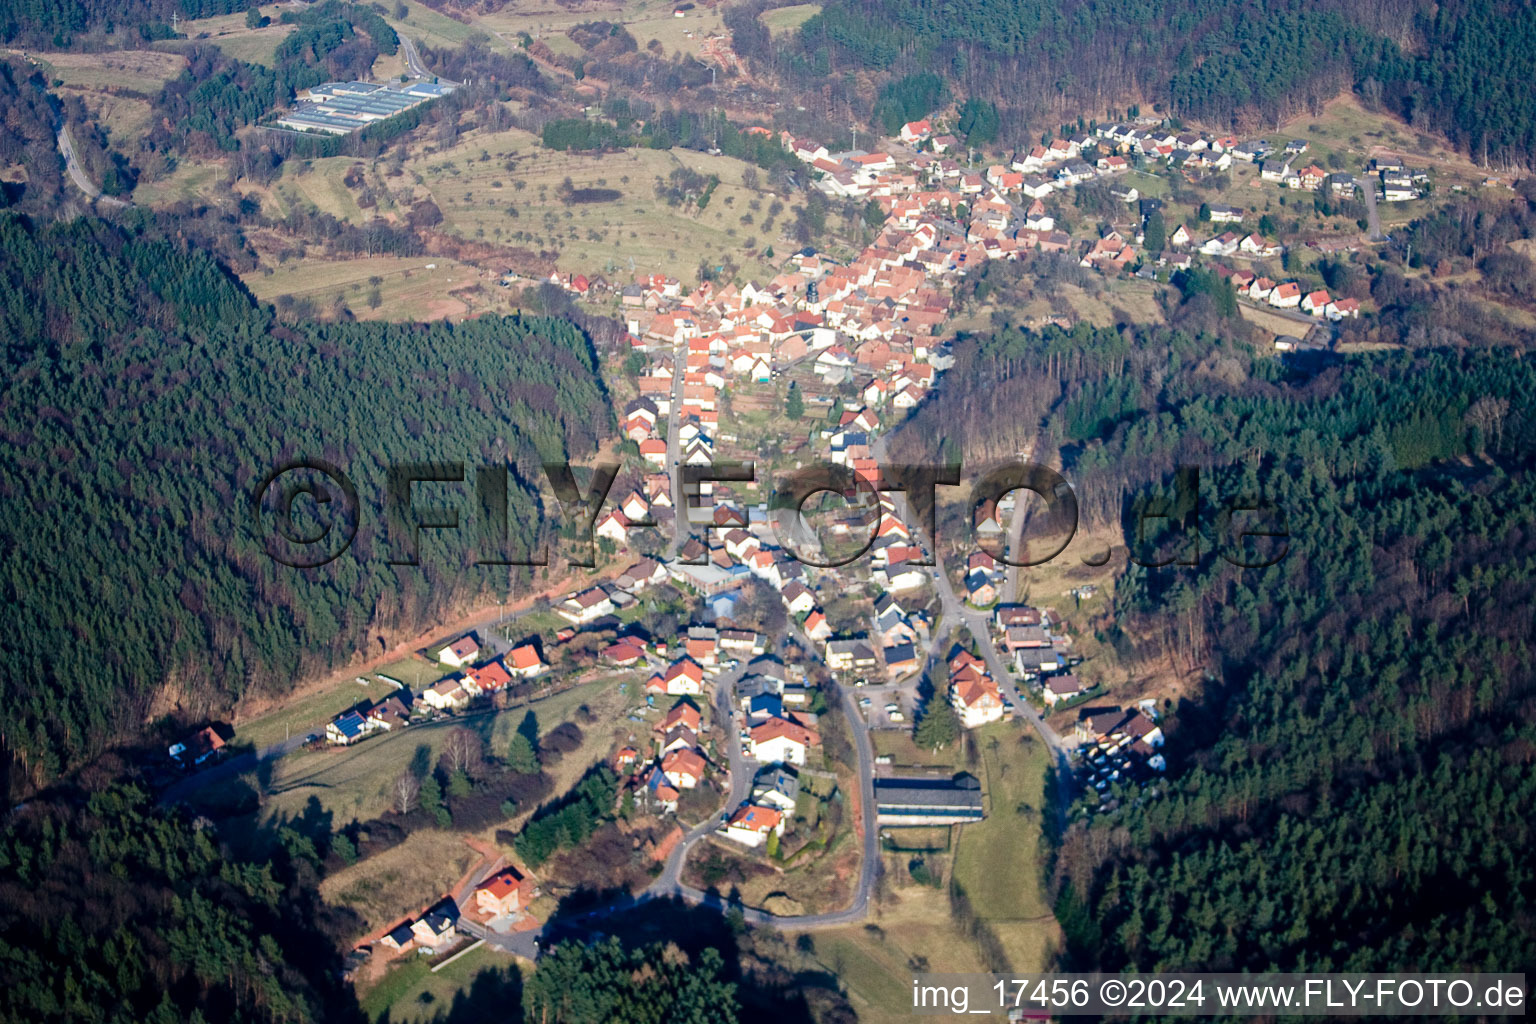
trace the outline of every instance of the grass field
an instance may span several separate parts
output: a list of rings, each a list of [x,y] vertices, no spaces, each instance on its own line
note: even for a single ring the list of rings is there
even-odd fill
[[[617,735],[640,727],[624,721],[624,711],[638,699],[621,694],[617,680],[608,679],[582,684],[539,701],[504,711],[414,725],[402,732],[376,736],[347,748],[296,752],[275,763],[263,797],[262,820],[297,818],[312,798],[331,814],[335,826],[376,817],[390,807],[390,786],[421,744],[430,748],[434,762],[449,734],[462,725],[481,734],[490,752],[504,751],[518,725],[531,710],[536,717],[541,736],[565,722],[577,722],[583,730],[583,747],[547,766],[557,793],[569,788],[594,761],[606,756]],[[386,684],[376,683],[366,688],[350,683],[315,696],[250,727],[239,727],[241,740],[254,733],[280,740],[290,723],[293,730],[307,729],[366,696],[373,700],[394,691]],[[596,718],[595,723],[581,723],[578,710],[585,704]]]
[[[453,149],[419,156],[407,165],[442,209],[446,229],[464,238],[520,245],[539,251],[558,251],[562,270],[629,276],[630,268],[695,280],[700,261],[717,264],[730,260],[740,263],[747,275],[764,279],[776,272],[768,263],[747,255],[749,249],[776,245],[783,250],[778,233],[794,219],[787,205],[777,218],[771,238],[760,226],[775,196],[743,187],[742,176],[748,165],[738,160],[689,151],[628,150],[614,154],[582,155],[545,150],[527,131],[513,130],[492,134],[472,133]],[[681,167],[719,178],[721,183],[703,212],[685,212],[657,198],[654,181]],[[561,193],[567,177],[574,189],[606,189],[622,195],[610,201],[571,204]]]
[[[377,1020],[387,1012],[392,1024],[411,1024],[432,1021],[452,1006],[456,996],[468,992],[479,974],[487,970],[514,971],[518,969],[510,957],[488,946],[481,946],[463,955],[434,974],[431,969],[435,958],[408,957],[390,968],[383,978],[360,992],[360,1004],[370,1019]]]
[[[953,766],[961,755],[958,743],[937,751],[920,748],[913,742],[911,730],[878,729],[870,733],[876,756],[890,755],[894,766]]]
[[[296,26],[277,23],[284,7],[275,3],[262,8],[262,13],[272,21],[267,27],[255,29],[247,27],[244,12],[196,20],[182,23],[181,30],[190,39],[204,41],[216,46],[230,57],[271,67],[277,46]]]
[[[387,676],[400,681],[414,690],[418,690],[442,677],[443,673],[441,667],[418,657],[413,656],[382,666],[373,674],[377,676]]]
[[[477,34],[485,38],[490,48],[505,51],[513,50],[512,45],[492,35],[489,26],[467,25],[413,0],[403,0],[409,12],[403,21],[393,18],[394,3],[389,4],[388,20],[398,33],[408,35],[414,42],[435,48],[456,48]]]
[[[129,148],[132,142],[142,136],[148,128],[153,117],[153,109],[148,101],[101,92],[85,91],[81,97],[97,122],[107,131],[110,143],[119,148]]]
[[[392,782],[410,762],[418,746],[430,747],[434,764],[448,736],[460,723],[451,718],[414,726],[400,733],[373,737],[347,748],[296,752],[276,762],[261,813],[267,820],[299,817],[310,798],[318,799],[322,807],[332,814],[336,828],[355,819],[361,822],[378,816],[389,808]],[[476,720],[468,720],[467,724],[484,724]]]
[[[1059,934],[1041,883],[1040,842],[1046,768],[1050,762],[1049,752],[1033,733],[1014,723],[998,723],[981,729],[978,736],[988,800],[988,815],[983,822],[962,826],[955,856],[954,878],[967,894],[981,919],[993,928],[1006,951],[1013,970],[1029,972],[1044,969]]]
[[[283,705],[280,709],[247,722],[236,720],[236,741],[253,743],[258,749],[281,741],[287,736],[300,734],[324,725],[325,721],[362,700],[376,700],[394,691],[392,686],[375,680],[365,687],[349,679],[329,689],[318,691],[306,697]]]
[[[166,205],[185,200],[193,200],[202,195],[211,195],[215,184],[224,170],[221,164],[184,160],[170,174],[153,181],[141,181],[133,194],[134,202],[144,205]]]
[[[845,985],[861,1024],[903,1024],[912,1020],[910,991],[912,970],[963,972],[984,970],[977,947],[953,925],[945,891],[927,886],[910,885],[897,891],[873,913],[868,924],[813,933],[814,956]]]
[[[358,206],[354,193],[344,184],[344,178],[357,160],[344,156],[302,161],[294,161],[285,166],[283,175],[270,187],[269,194],[283,209],[273,211],[279,215],[297,205],[308,205],[350,223],[361,224],[368,218],[368,213]]]
[[[1242,318],[1272,335],[1287,335],[1295,337],[1303,337],[1309,329],[1308,325],[1297,321],[1293,321],[1270,310],[1245,302],[1240,302],[1238,308]]]
[[[769,10],[760,15],[760,19],[773,36],[787,34],[799,29],[805,22],[821,12],[822,4],[806,3]]]
[[[33,57],[46,65],[45,71],[51,79],[61,81],[64,85],[94,90],[121,89],[154,95],[168,81],[181,73],[186,66],[186,59],[177,54],[142,50],[95,53],[33,53]]]
[[[720,12],[698,5],[680,18],[674,17],[675,3],[670,0],[644,0],[608,5],[583,5],[580,9],[568,10],[541,0],[513,0],[493,13],[477,16],[476,24],[511,39],[524,32],[548,45],[557,55],[575,54],[581,51],[564,34],[571,25],[599,19],[622,23],[644,50],[653,39],[660,42],[667,57],[676,53],[696,54],[707,36],[726,34]]]
[[[259,270],[245,274],[243,281],[261,301],[272,301],[284,294],[312,299],[321,310],[327,309],[339,293],[348,307],[358,319],[422,321],[464,316],[472,310],[465,298],[451,294],[451,289],[477,282],[479,270],[445,258],[384,256],[339,261],[312,259],[293,260],[275,267],[270,275]],[[378,277],[379,307],[370,309],[369,296]],[[500,289],[487,283],[486,293],[491,300],[501,300]]]
[[[413,833],[399,845],[326,877],[320,886],[320,893],[329,904],[350,907],[361,916],[363,923],[355,939],[393,923],[427,905],[449,890],[480,856],[452,832],[427,829]]]

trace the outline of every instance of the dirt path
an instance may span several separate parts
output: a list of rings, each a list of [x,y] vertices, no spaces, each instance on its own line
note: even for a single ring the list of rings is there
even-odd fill
[[[331,673],[301,682],[280,694],[264,694],[244,699],[235,709],[231,723],[235,726],[266,715],[290,703],[332,688],[354,676],[365,674],[385,665],[409,657],[431,641],[446,634],[460,634],[483,628],[503,617],[527,612],[542,597],[555,598],[580,581],[573,572],[556,581],[539,593],[526,596],[508,605],[486,604],[453,620],[438,624],[406,641],[402,641],[382,653],[353,661]]]

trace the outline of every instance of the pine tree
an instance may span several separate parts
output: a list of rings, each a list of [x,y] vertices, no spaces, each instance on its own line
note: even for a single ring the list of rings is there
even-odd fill
[[[796,384],[791,383],[785,401],[785,415],[792,420],[798,420],[804,415],[804,398]]]
[[[507,761],[509,767],[520,774],[534,774],[540,771],[541,765],[536,751],[525,734],[518,732],[511,739],[508,750]]]
[[[1167,239],[1166,227],[1161,211],[1153,210],[1148,216],[1144,230],[1144,248],[1147,253],[1154,254],[1161,252],[1166,247]]]
[[[914,740],[919,747],[932,750],[942,749],[955,741],[960,733],[960,722],[944,693],[936,690],[925,703],[922,716],[915,729]]]

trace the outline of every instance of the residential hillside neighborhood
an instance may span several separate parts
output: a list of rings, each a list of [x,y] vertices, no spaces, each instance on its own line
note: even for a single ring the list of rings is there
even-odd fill
[[[1081,679],[1072,636],[1048,610],[1015,601],[1005,562],[978,548],[950,576],[880,472],[883,437],[937,388],[953,361],[947,331],[956,283],[988,262],[1044,252],[1070,253],[1107,274],[1149,266],[1136,236],[1077,239],[1059,228],[1045,201],[1053,193],[1107,178],[1129,210],[1142,209],[1135,189],[1113,185],[1137,163],[1180,174],[1245,158],[1235,140],[1114,125],[1044,145],[983,171],[962,170],[949,139],[916,121],[884,150],[837,153],[784,132],[779,139],[827,194],[870,199],[884,219],[865,249],[846,261],[808,247],[792,255],[768,283],[685,285],[668,275],[642,275],[617,296],[639,372],[616,413],[629,461],[592,525],[606,562],[594,581],[547,602],[556,625],[519,636],[517,624],[444,638],[418,653],[437,678],[415,687],[388,676],[393,691],[340,712],[310,737],[312,745],[341,750],[409,730],[499,713],[559,691],[577,677],[632,679],[632,727],[607,755],[623,804],[679,832],[655,854],[667,867],[645,895],[675,892],[696,838],[776,864],[825,836],[824,811],[837,800],[868,808],[868,828],[959,826],[986,820],[985,789],[973,776],[906,775],[889,757],[834,757],[824,741],[829,710],[864,750],[875,732],[910,733],[944,705],[968,733],[1018,718],[1041,732],[1103,815],[1165,767],[1154,702],[1125,713],[1091,705],[1102,689]],[[789,378],[816,412],[798,454],[844,471],[848,509],[799,519],[774,508],[756,481],[706,480],[688,494],[683,470],[706,469],[743,446],[726,417],[734,390]],[[503,859],[378,936],[372,947],[391,956],[456,950],[459,937],[530,951],[544,926],[530,906],[541,889],[526,866]],[[1181,225],[1157,261],[1187,267],[1191,256],[1263,259],[1279,249],[1258,234],[1226,230],[1201,243]],[[805,541],[816,529],[841,539],[868,536],[858,557],[827,567],[805,557]],[[775,594],[787,627],[773,634],[734,621],[749,591]],[[1005,539],[1016,504],[1009,495],[978,512],[977,537],[995,543]],[[641,626],[639,613],[663,599],[684,609],[677,633],[658,635]],[[1265,301],[1286,286],[1213,264],[1240,292]],[[1309,294],[1294,305],[1315,316],[1354,315],[1358,309]],[[1212,230],[1242,223],[1243,211],[1212,208]],[[582,299],[591,283],[577,274],[551,278]],[[1044,715],[1082,717],[1059,736]],[[866,892],[878,867],[867,852],[859,869]]]
[[[851,905],[797,904],[798,914],[751,908],[764,921],[860,920],[885,849],[901,849],[891,830],[976,827],[994,813],[986,778],[904,762],[883,736],[937,743],[929,719],[952,713],[964,749],[1001,725],[1040,738],[1056,760],[1059,814],[1102,817],[1158,794],[1167,765],[1158,699],[1115,706],[1063,615],[1028,602],[1003,557],[1018,509],[1014,493],[975,509],[977,547],[946,563],[881,468],[887,437],[944,386],[953,355],[957,287],[993,262],[1052,256],[1107,277],[1155,280],[1204,269],[1246,305],[1294,317],[1301,327],[1274,342],[1280,352],[1300,347],[1309,327],[1360,317],[1361,303],[1283,276],[1289,252],[1266,215],[1212,201],[1191,218],[1164,222],[1164,203],[1142,192],[1151,181],[1194,180],[1253,164],[1255,181],[1275,190],[1392,202],[1428,187],[1427,178],[1383,158],[1359,177],[1305,163],[1305,140],[1283,145],[1180,129],[1145,118],[1090,127],[980,168],[931,120],[912,121],[871,149],[838,151],[785,131],[774,136],[826,197],[867,203],[868,243],[848,256],[806,245],[782,261],[769,281],[698,281],[645,272],[607,292],[581,273],[550,274],[576,301],[617,306],[625,329],[619,357],[630,369],[614,391],[623,466],[592,524],[600,562],[575,586],[547,596],[536,615],[441,638],[417,653],[433,678],[411,686],[385,675],[393,691],[345,709],[308,737],[312,747],[343,751],[387,737],[534,706],[583,680],[620,687],[628,707],[600,764],[615,777],[616,806],[657,830],[642,843],[653,881],[631,884],[629,898],[703,899],[708,878],[766,868],[792,878],[810,876],[839,823],[863,840]],[[534,956],[545,934],[548,898],[562,884],[503,854],[364,944],[369,954],[457,956],[467,941]],[[738,405],[751,393],[783,388],[792,437],[764,460],[779,467],[832,466],[845,506],[784,511],[762,479],[714,471],[755,454]],[[218,757],[223,739],[194,735],[171,753],[188,771]],[[1086,189],[1119,211],[1094,227],[1077,200]],[[807,550],[845,544],[858,554],[824,565]],[[658,606],[672,610],[675,629],[647,627]],[[762,595],[767,594],[782,627],[762,627]],[[1091,601],[1097,586],[1083,583],[1069,597]]]
[[[551,599],[552,634],[490,643],[475,634],[450,637],[422,653],[442,670],[441,679],[348,709],[325,726],[323,742],[341,748],[407,728],[489,712],[547,693],[572,671],[611,672],[634,680],[634,726],[607,757],[626,805],[770,862],[792,856],[815,837],[806,812],[852,785],[877,806],[880,828],[974,823],[986,817],[979,783],[899,774],[886,756],[867,764],[838,764],[825,749],[823,716],[848,692],[854,732],[909,731],[926,716],[934,693],[967,732],[1019,717],[1082,715],[1063,737],[1045,733],[1072,765],[1076,784],[1102,795],[1096,813],[1113,812],[1118,796],[1155,782],[1165,765],[1152,701],[1128,714],[1092,705],[1102,689],[1080,679],[1072,635],[1047,610],[1014,601],[1005,564],[986,550],[973,551],[951,581],[880,476],[881,437],[938,387],[951,363],[945,331],[954,284],[980,262],[1078,244],[1057,229],[1041,198],[1051,191],[1124,171],[1137,135],[1101,128],[1105,155],[1083,162],[1090,138],[1059,140],[982,174],[962,174],[943,154],[948,144],[908,124],[904,154],[830,154],[785,134],[783,144],[824,175],[817,185],[875,198],[886,222],[858,257],[842,263],[810,249],[795,254],[766,286],[702,283],[688,290],[677,279],[651,275],[622,291],[629,346],[643,367],[618,415],[631,460],[593,524],[612,566],[590,585]],[[869,536],[859,558],[828,568],[804,560],[797,524],[775,511],[754,484],[707,480],[692,495],[679,490],[683,467],[710,467],[730,440],[721,418],[734,388],[771,381],[794,370],[858,401],[819,416],[801,451],[847,473],[847,496],[866,505],[816,520],[835,537]],[[386,950],[437,950],[454,927],[469,935],[536,936],[541,923],[527,911],[529,875],[509,865],[505,872],[398,925],[380,942]],[[736,608],[754,588],[777,595],[787,627],[780,636],[733,624]],[[1232,159],[1233,140],[1142,135],[1143,154],[1167,161],[1174,151]],[[642,629],[636,614],[662,595],[680,595],[692,612],[673,635]],[[1111,233],[1089,243],[1084,262],[1141,265],[1133,243]],[[1005,537],[1016,504],[1010,495],[979,512],[977,536],[995,542]],[[967,627],[937,598],[948,590],[977,618]],[[587,652],[552,674],[550,646]],[[1256,234],[1233,243],[1231,254],[1272,252]],[[1242,212],[1213,208],[1213,224],[1239,223]],[[682,873],[688,842],[667,847]],[[1234,287],[1252,287],[1254,275],[1235,271]],[[560,281],[580,295],[583,281]],[[954,643],[955,626],[971,640]]]
[[[0,315],[6,324],[0,519],[11,688],[0,708],[0,1020],[398,1024],[897,1024],[919,1014],[1031,1021],[1136,1014],[1164,978],[1239,978],[1211,1003],[1354,1013],[1319,976],[1396,978],[1381,1016],[1516,1013],[1536,946],[1530,808],[1536,801],[1536,133],[1536,2],[872,0],[449,2],[445,0],[25,0],[0,16]]]

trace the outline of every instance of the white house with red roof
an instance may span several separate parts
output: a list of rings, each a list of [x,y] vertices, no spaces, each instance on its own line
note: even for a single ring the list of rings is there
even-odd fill
[[[513,915],[526,910],[529,905],[540,893],[540,888],[533,878],[508,867],[482,882],[474,891],[476,910],[490,918]]]
[[[705,759],[696,749],[687,748],[670,751],[661,761],[661,769],[669,783],[680,790],[693,789],[703,780],[707,765]]]
[[[703,689],[704,671],[701,665],[688,656],[673,662],[663,673],[652,678],[659,678],[662,691],[669,695],[679,696],[700,694]]]
[[[463,679],[460,684],[470,695],[486,695],[499,691],[512,682],[513,676],[500,661],[495,661],[478,668],[471,667],[465,670]]]
[[[1274,287],[1269,296],[1268,300],[1269,304],[1277,308],[1296,308],[1302,299],[1299,284],[1293,281],[1283,283]]]
[[[725,831],[728,838],[752,848],[757,848],[766,842],[769,835],[782,835],[784,828],[784,814],[776,808],[748,804],[739,808],[727,822]]]
[[[1301,310],[1313,316],[1319,317],[1324,316],[1327,306],[1333,301],[1327,291],[1321,289],[1307,294],[1301,299],[1300,306]]]
[[[544,672],[548,667],[542,658],[537,647],[531,643],[526,643],[513,648],[504,658],[511,672],[521,678],[531,678]]]
[[[797,722],[779,718],[774,718],[750,730],[748,737],[748,755],[763,763],[786,763],[804,766],[809,748],[819,743],[819,735]]]

